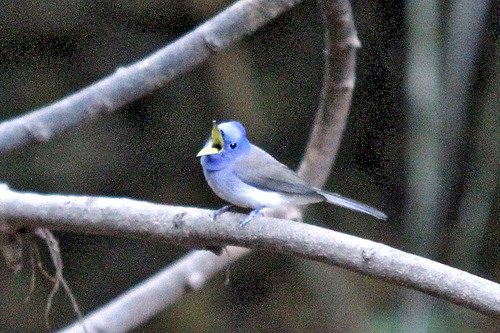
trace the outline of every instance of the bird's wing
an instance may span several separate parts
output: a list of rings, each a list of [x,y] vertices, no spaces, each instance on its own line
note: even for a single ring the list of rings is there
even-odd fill
[[[237,177],[247,184],[262,190],[283,192],[290,194],[317,194],[316,190],[310,186],[293,171],[279,162],[270,155],[261,149],[252,145],[249,154],[244,158],[236,162],[233,171]]]

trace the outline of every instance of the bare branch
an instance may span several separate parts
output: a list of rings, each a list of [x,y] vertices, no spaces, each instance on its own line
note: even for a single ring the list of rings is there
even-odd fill
[[[201,289],[206,281],[233,261],[235,261],[250,252],[247,248],[229,247],[220,257],[208,251],[192,251],[164,269],[96,311],[87,315],[83,320],[88,333],[99,332],[126,332],[146,322],[152,317],[161,311],[167,306],[174,303],[186,293]],[[85,333],[84,329],[80,322],[76,322],[58,333]],[[122,315],[131,312],[132,316]]]
[[[25,115],[0,124],[0,154],[35,143],[44,142],[59,134],[77,126],[86,121],[92,120],[105,113],[111,113],[130,102],[142,97],[155,90],[164,86],[178,76],[190,70],[204,61],[213,53],[221,51],[245,36],[250,34],[302,0],[282,0],[278,1],[256,0],[241,0],[185,36],[148,57],[132,65],[118,69],[115,73],[88,87],[55,103]]]
[[[298,171],[311,184],[320,187],[324,184],[330,172],[340,144],[351,102],[355,79],[356,49],[361,46],[354,23],[350,4],[348,0],[342,0],[334,1],[323,0],[319,1],[321,7],[325,26],[325,70],[320,102],[316,115],[313,129],[306,148],[305,154]]]
[[[240,214],[227,213],[219,217],[217,221],[212,223],[209,210],[155,204],[128,199],[76,196],[48,195],[15,192],[2,185],[0,189],[0,218],[15,227],[37,228],[42,227],[55,230],[96,234],[135,237],[145,239],[157,239],[185,246],[233,245],[295,255],[300,257],[341,267],[393,283],[418,290],[493,317],[500,317],[500,285],[457,269],[371,241],[306,224],[273,218],[257,218],[245,228],[239,227]]]

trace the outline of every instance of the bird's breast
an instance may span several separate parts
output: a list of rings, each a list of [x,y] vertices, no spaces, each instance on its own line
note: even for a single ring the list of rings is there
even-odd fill
[[[230,168],[216,171],[212,171],[204,169],[204,174],[208,184],[219,197],[237,206],[254,209],[262,207],[262,206],[271,207],[279,206],[285,203],[289,202],[289,200],[285,194],[271,191],[265,191],[249,185],[245,183],[236,176]]]

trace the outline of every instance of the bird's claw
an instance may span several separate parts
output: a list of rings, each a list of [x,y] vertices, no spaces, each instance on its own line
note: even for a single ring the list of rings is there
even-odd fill
[[[261,210],[265,207],[260,207],[260,208],[253,210],[240,222],[240,227],[243,227],[250,222],[255,218],[260,215],[261,215]]]
[[[230,210],[233,208],[233,205],[227,205],[219,209],[214,212],[211,218],[212,223],[213,222],[215,221],[217,217]]]

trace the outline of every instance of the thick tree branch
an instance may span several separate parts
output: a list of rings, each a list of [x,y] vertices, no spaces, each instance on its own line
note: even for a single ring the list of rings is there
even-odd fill
[[[118,69],[115,73],[88,87],[55,103],[25,115],[0,124],[0,154],[35,143],[48,141],[54,136],[77,126],[85,121],[92,120],[105,113],[113,112],[130,102],[140,98],[165,85],[178,76],[190,70],[204,61],[213,53],[221,51],[243,37],[250,34],[302,0],[241,0],[185,36],[148,57],[132,65]]]
[[[77,196],[45,195],[15,192],[3,185],[0,189],[0,219],[15,227],[37,228],[42,227],[55,230],[162,240],[185,246],[224,245],[228,244],[294,255],[304,258],[341,267],[396,284],[415,289],[491,316],[500,318],[500,285],[457,269],[371,241],[302,223],[272,218],[257,218],[245,228],[239,227],[240,214],[227,213],[219,217],[216,222],[211,222],[210,211],[195,208],[161,205],[127,199]]]

